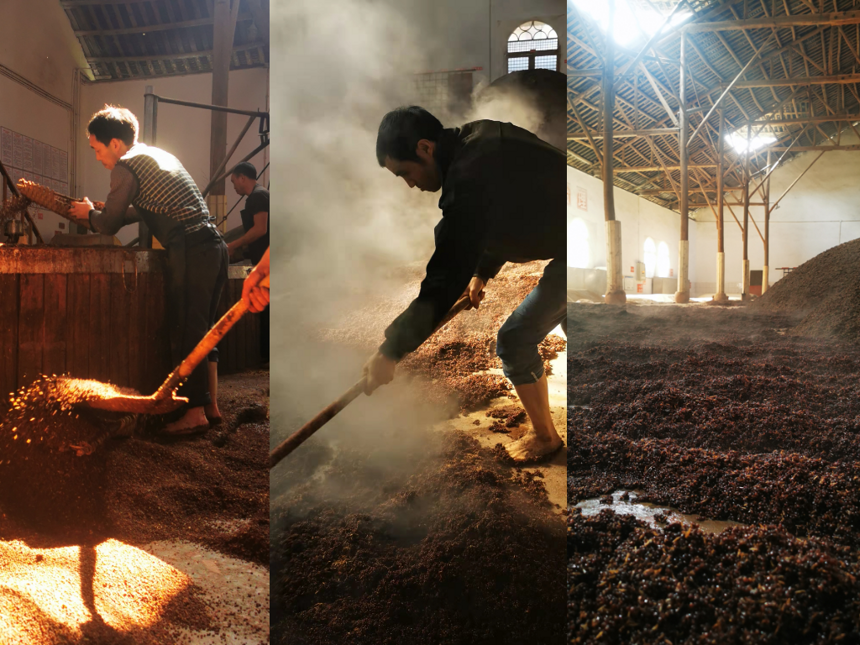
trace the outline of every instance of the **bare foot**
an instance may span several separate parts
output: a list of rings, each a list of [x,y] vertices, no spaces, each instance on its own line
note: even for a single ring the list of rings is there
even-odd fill
[[[165,426],[163,432],[166,434],[180,435],[187,434],[192,434],[203,431],[209,428],[209,423],[204,412],[203,405],[189,410],[179,419]]]
[[[205,416],[211,424],[216,425],[220,424],[222,421],[222,416],[218,407],[216,403],[214,403],[204,406]]]
[[[512,442],[505,447],[510,457],[517,462],[524,462],[533,461],[553,453],[563,444],[562,440],[558,434],[554,431],[548,436],[538,435],[531,429],[518,440]]]

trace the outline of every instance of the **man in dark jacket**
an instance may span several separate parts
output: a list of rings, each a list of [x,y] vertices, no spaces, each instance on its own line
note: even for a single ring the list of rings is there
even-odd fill
[[[221,294],[227,279],[228,254],[226,246],[219,232],[210,222],[208,209],[196,184],[176,157],[166,151],[137,142],[138,120],[129,110],[114,106],[107,106],[92,117],[88,127],[90,145],[99,161],[111,172],[111,188],[102,211],[94,210],[92,202],[87,198],[72,204],[71,213],[75,218],[88,222],[92,229],[111,236],[125,225],[142,219],[168,253],[168,313],[171,330],[171,349],[174,366],[178,365],[200,341],[214,323]],[[190,401],[181,418],[169,424],[164,430],[170,434],[190,434],[207,430],[210,422],[218,423],[221,419],[215,398],[217,387],[217,348],[209,357],[209,361],[198,366],[177,393]]]
[[[553,328],[566,322],[566,245],[565,162],[563,153],[527,131],[507,123],[480,121],[445,130],[437,119],[421,107],[395,109],[383,118],[377,140],[377,161],[412,187],[433,192],[443,189],[439,204],[443,216],[435,229],[436,250],[430,260],[418,296],[386,330],[383,344],[364,366],[368,393],[393,379],[396,363],[424,342],[462,293],[467,292],[475,309],[484,297],[484,288],[506,263],[550,260],[539,283],[498,332],[497,353],[531,421],[532,430],[506,447],[512,458],[522,462],[555,452],[562,444],[551,417],[547,381],[537,346]]]
[[[241,212],[242,225],[245,232],[242,236],[227,245],[228,250],[232,256],[237,249],[245,248],[245,257],[249,258],[256,267],[269,247],[269,191],[263,186],[257,183],[257,172],[255,166],[249,162],[241,162],[232,170],[231,179],[235,192],[239,195],[247,197],[245,207]],[[269,363],[269,308],[267,307],[259,314],[260,328],[260,353],[264,363]]]

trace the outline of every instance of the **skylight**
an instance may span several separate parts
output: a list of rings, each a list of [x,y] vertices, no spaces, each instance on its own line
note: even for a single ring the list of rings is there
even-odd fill
[[[615,40],[619,45],[633,47],[644,45],[647,40],[659,30],[669,12],[661,13],[651,8],[629,0],[615,0],[615,10],[613,35]],[[605,0],[572,0],[577,10],[594,20],[603,32],[607,30],[609,19],[609,3]],[[690,11],[680,10],[672,19],[666,29],[668,29],[684,20],[690,15]]]
[[[747,139],[745,129],[738,131],[726,135],[726,141],[733,147],[736,152],[741,153],[747,152]],[[771,144],[777,141],[777,137],[768,133],[764,133],[751,138],[749,142],[749,150],[754,151]]]

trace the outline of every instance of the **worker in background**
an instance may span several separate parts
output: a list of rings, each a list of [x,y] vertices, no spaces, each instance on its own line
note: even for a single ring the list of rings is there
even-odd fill
[[[93,116],[88,125],[89,141],[97,159],[111,172],[111,188],[102,211],[94,210],[92,202],[87,198],[72,204],[71,215],[102,234],[113,235],[126,224],[142,220],[168,253],[168,309],[173,364],[178,365],[192,350],[214,324],[220,297],[227,280],[228,250],[220,234],[210,222],[208,209],[196,184],[180,162],[169,152],[137,142],[138,122],[132,111],[116,106],[106,106]],[[217,404],[217,348],[209,356],[209,361],[201,363],[179,389],[178,394],[190,399],[181,417],[166,426],[163,432],[174,435],[195,434],[222,420]]]
[[[463,292],[468,292],[473,307],[478,309],[489,281],[493,279],[505,263],[550,260],[540,281],[498,331],[497,349],[506,377],[512,382],[533,426],[522,438],[507,445],[508,454],[516,461],[529,461],[552,453],[563,445],[551,417],[547,380],[537,346],[557,325],[566,323],[566,175],[564,154],[527,131],[506,123],[484,120],[448,130],[423,107],[402,107],[385,115],[379,128],[376,152],[378,163],[412,187],[431,192],[442,190],[439,206],[443,215],[435,230],[435,251],[429,261],[417,298],[386,328],[384,342],[364,366],[367,394],[392,380],[397,362],[423,344]]]
[[[255,266],[259,263],[269,246],[269,191],[257,182],[257,172],[255,166],[249,162],[241,162],[232,170],[231,179],[236,194],[246,197],[245,207],[241,212],[242,225],[245,232],[242,236],[226,245],[232,258],[239,249],[245,248],[245,255]],[[269,363],[269,310],[267,306],[260,314],[260,352],[264,363]]]
[[[266,250],[261,260],[254,268],[243,283],[243,289],[242,298],[249,307],[250,312],[261,312],[268,309],[270,300],[270,292],[269,288],[263,287],[259,284],[264,278],[270,275],[269,249]]]

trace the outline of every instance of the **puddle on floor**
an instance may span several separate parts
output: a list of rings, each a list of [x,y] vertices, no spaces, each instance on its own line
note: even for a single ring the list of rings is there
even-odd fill
[[[640,494],[636,491],[617,490],[612,493],[613,503],[609,504],[601,502],[600,498],[582,501],[574,506],[580,508],[584,516],[595,515],[608,508],[621,515],[632,515],[638,519],[647,522],[651,527],[661,529],[665,524],[660,524],[654,519],[657,514],[662,512],[668,523],[677,522],[687,525],[697,524],[705,533],[719,533],[732,526],[746,526],[738,522],[710,520],[699,520],[697,515],[687,515],[669,507],[660,506],[646,502],[636,502]],[[629,494],[629,500],[621,500],[625,492]]]

